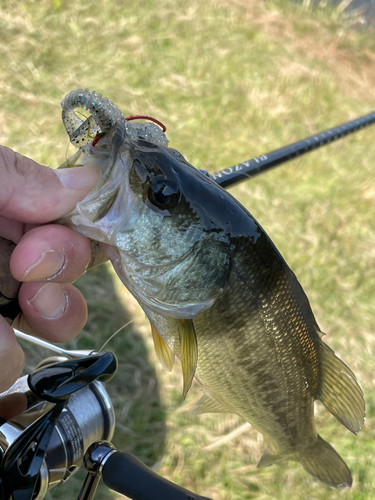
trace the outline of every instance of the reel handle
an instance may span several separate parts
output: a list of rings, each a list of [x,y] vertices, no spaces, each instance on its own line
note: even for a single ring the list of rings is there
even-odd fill
[[[210,500],[209,498],[200,496],[173,483],[162,477],[153,471],[142,462],[132,455],[128,453],[118,452],[112,444],[104,441],[95,443],[89,447],[85,455],[84,462],[86,468],[89,471],[79,496],[77,500],[92,500],[95,490],[101,476],[105,484],[111,489],[125,495],[133,500]]]

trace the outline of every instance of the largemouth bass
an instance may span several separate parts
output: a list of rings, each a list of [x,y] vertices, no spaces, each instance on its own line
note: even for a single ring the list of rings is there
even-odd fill
[[[347,429],[356,434],[364,423],[364,398],[354,374],[321,339],[322,335],[307,298],[297,279],[269,237],[252,215],[232,196],[189,164],[178,151],[168,148],[164,133],[155,125],[131,124],[113,104],[94,93],[82,90],[70,93],[63,102],[63,119],[72,142],[81,148],[71,161],[70,165],[96,165],[104,172],[95,189],[72,212],[60,222],[99,242],[123,283],[138,301],[150,322],[157,355],[167,370],[172,368],[175,355],[181,360],[183,375],[183,397],[188,393],[194,375],[207,391],[196,407],[196,412],[233,412],[243,417],[262,433],[269,446],[258,466],[268,466],[284,458],[300,462],[308,473],[332,488],[350,486],[352,482],[350,470],[333,448],[318,435],[314,423],[314,401],[318,399]],[[85,122],[73,114],[76,107],[84,107],[92,113]]]

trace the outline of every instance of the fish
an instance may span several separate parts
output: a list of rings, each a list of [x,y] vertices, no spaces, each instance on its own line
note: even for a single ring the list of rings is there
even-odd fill
[[[314,424],[314,401],[319,400],[330,413],[352,433],[357,434],[365,420],[365,406],[363,393],[354,374],[324,341],[308,299],[297,278],[261,225],[234,197],[189,163],[178,150],[170,148],[163,131],[155,124],[131,123],[108,100],[82,89],[70,93],[63,102],[63,120],[72,142],[80,147],[69,166],[96,165],[104,173],[93,191],[59,222],[96,241],[109,259],[122,282],[139,303],[149,321],[157,355],[164,367],[171,371],[177,356],[181,363],[183,376],[183,399],[188,392],[195,376],[206,392],[196,405],[195,413],[216,412],[232,412],[242,417],[263,435],[268,446],[257,466],[264,467],[286,460],[299,462],[309,474],[330,488],[351,487],[352,477],[349,468],[331,445],[320,437]],[[92,114],[86,121],[73,114],[76,107],[84,107]]]

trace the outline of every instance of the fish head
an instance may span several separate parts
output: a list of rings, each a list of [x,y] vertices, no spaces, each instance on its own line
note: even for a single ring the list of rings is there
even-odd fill
[[[125,136],[110,175],[104,183],[100,181],[94,189],[62,222],[82,234],[100,242],[121,280],[146,311],[151,309],[157,313],[178,318],[190,319],[211,306],[224,291],[228,283],[232,257],[236,249],[236,239],[240,234],[257,239],[259,230],[255,222],[237,201],[213,181],[187,162],[179,152],[159,143],[154,143],[144,139]],[[89,147],[79,154],[76,164],[97,166],[105,172],[109,156],[110,137],[105,137],[94,147]]]

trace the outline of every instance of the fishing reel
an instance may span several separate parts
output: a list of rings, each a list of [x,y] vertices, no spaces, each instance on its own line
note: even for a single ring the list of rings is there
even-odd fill
[[[117,357],[111,352],[68,351],[15,330],[17,336],[56,352],[60,355],[44,359],[30,375],[19,378],[11,388],[0,395],[0,500],[42,500],[50,489],[66,481],[83,466],[89,471],[77,500],[89,500],[93,498],[100,479],[109,487],[135,500],[208,500],[166,480],[147,467],[132,455],[118,452],[109,441],[113,437],[115,420],[112,404],[103,384],[113,377],[117,369]]]
[[[112,439],[114,429],[115,417],[111,402],[103,384],[115,374],[117,367],[117,360],[114,354],[110,352],[90,354],[83,351],[80,358],[70,359],[59,356],[48,358],[41,362],[32,374],[19,378],[11,388],[0,395],[0,449],[1,461],[0,484],[0,497],[4,500],[41,500],[48,490],[71,477],[82,465],[85,451],[93,442]]]

